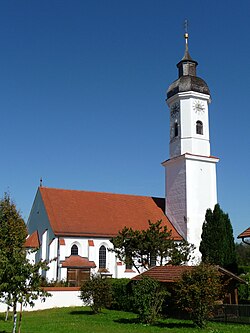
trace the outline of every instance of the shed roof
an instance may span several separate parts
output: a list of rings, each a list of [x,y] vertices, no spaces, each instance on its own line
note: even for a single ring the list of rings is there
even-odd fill
[[[237,237],[238,238],[245,238],[250,237],[250,227],[248,228]]]
[[[25,242],[24,247],[27,248],[31,248],[36,249],[34,248],[39,248],[40,246],[39,236],[37,231],[35,231],[29,236],[28,236]]]

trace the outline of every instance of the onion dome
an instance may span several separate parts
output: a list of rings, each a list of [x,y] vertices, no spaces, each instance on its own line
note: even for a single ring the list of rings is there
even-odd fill
[[[188,33],[185,33],[184,37],[186,42],[185,45],[185,52],[183,57],[177,65],[178,70],[179,78],[170,85],[167,91],[167,99],[171,97],[180,92],[193,91],[205,94],[210,95],[209,88],[204,80],[196,76],[196,68],[198,64],[195,60],[192,59],[189,53],[188,46]]]

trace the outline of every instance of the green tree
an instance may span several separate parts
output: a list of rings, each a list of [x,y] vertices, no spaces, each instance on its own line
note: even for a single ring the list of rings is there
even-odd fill
[[[242,243],[237,243],[235,244],[236,254],[237,261],[238,265],[243,266],[249,266],[249,271],[250,269],[250,245],[246,244],[241,242]]]
[[[1,301],[5,303],[9,306],[13,307],[13,333],[16,332],[17,318],[17,304],[24,305],[34,305],[34,300],[39,297],[43,298],[47,296],[40,286],[41,278],[39,272],[40,268],[47,269],[47,264],[44,262],[40,262],[35,265],[33,265],[27,260],[24,245],[26,238],[27,232],[25,224],[20,214],[17,210],[15,205],[11,200],[9,195],[5,194],[3,199],[0,202],[0,226],[1,230],[0,237],[0,259],[1,263],[0,270],[0,295]],[[21,313],[20,311],[19,333],[21,329]]]
[[[163,303],[167,295],[169,295],[167,291],[163,289],[158,281],[149,277],[143,277],[142,280],[137,281],[133,283],[132,289],[134,304],[134,311],[138,314],[138,318],[140,322],[148,324],[154,323],[158,317],[161,311]]]
[[[202,230],[201,241],[199,249],[202,254],[202,261],[205,262],[216,265],[219,265],[236,273],[237,269],[236,258],[235,246],[232,226],[228,214],[224,213],[218,204],[216,204],[213,211],[210,209],[207,210]]]
[[[101,275],[92,275],[90,280],[87,281],[82,284],[80,291],[80,297],[81,299],[84,303],[84,305],[89,305],[92,309],[95,314],[99,313],[103,307],[107,307],[111,305],[112,296],[112,292],[111,285],[108,280],[104,278],[103,279]]]
[[[125,227],[119,232],[117,236],[111,239],[114,248],[108,250],[115,252],[118,258],[123,262],[136,268],[137,271],[140,272],[139,268],[142,267],[146,269],[153,266],[157,263],[160,265],[170,263],[175,265],[180,264],[189,260],[193,249],[193,246],[184,241],[177,242],[173,239],[171,231],[168,230],[167,227],[162,225],[162,221],[160,220],[155,223],[148,221],[149,225],[148,230],[135,230]]]
[[[181,309],[186,311],[190,314],[194,324],[201,328],[205,327],[207,321],[211,315],[213,309],[216,302],[220,298],[222,291],[222,286],[220,281],[220,277],[217,269],[213,266],[201,263],[200,265],[193,268],[184,272],[180,281],[177,283],[175,291],[176,291],[176,296],[177,304]]]

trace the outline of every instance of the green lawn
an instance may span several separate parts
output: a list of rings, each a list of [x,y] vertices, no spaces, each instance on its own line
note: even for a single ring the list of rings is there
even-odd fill
[[[190,321],[184,321],[169,319],[161,320],[156,324],[152,326],[148,326],[136,323],[136,315],[131,313],[105,310],[100,315],[93,315],[88,307],[75,307],[71,308],[60,308],[48,310],[29,312],[23,313],[22,333],[65,333],[67,332],[78,333],[82,332],[87,333],[131,333],[136,332],[145,333],[170,332],[174,333],[187,332],[199,332],[202,330],[194,328],[194,327]],[[208,328],[201,332],[216,333],[232,333],[236,332],[245,333],[250,332],[250,325],[243,325],[215,323],[208,323]],[[12,324],[11,320],[7,322],[4,321],[4,314],[0,314],[0,333],[11,333]]]

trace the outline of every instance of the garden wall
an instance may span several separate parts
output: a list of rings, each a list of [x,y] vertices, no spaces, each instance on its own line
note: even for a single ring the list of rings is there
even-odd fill
[[[29,306],[22,309],[25,311],[31,311],[47,309],[58,307],[59,307],[82,306],[83,304],[79,297],[80,293],[80,288],[78,287],[46,287],[45,290],[49,292],[52,296],[46,298],[45,302],[41,302],[41,300],[39,300],[35,301],[35,305],[33,308]],[[7,307],[5,303],[0,303],[0,312],[5,312]]]

